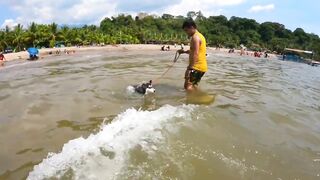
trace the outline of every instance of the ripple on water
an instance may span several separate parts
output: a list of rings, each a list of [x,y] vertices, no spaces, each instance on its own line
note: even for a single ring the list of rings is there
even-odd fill
[[[164,179],[287,179],[316,179],[319,173],[320,115],[320,78],[319,69],[300,64],[273,60],[269,60],[212,52],[208,58],[209,69],[200,84],[200,88],[210,94],[217,94],[215,103],[208,106],[197,106],[196,110],[185,109],[180,105],[186,102],[186,96],[183,90],[184,72],[187,65],[187,57],[183,56],[155,87],[157,91],[156,95],[149,99],[136,94],[128,94],[125,89],[130,85],[157,78],[166,70],[172,62],[174,52],[136,51],[102,51],[69,56],[54,57],[39,62],[14,65],[0,71],[0,105],[1,109],[0,122],[0,142],[6,142],[5,148],[0,148],[0,162],[9,162],[4,165],[0,163],[0,179],[25,179],[28,173],[65,179],[92,179],[100,177],[117,177],[121,179],[157,178]],[[109,114],[121,114],[114,121],[103,119]],[[132,113],[124,117],[123,112],[132,107],[140,110],[127,110]],[[169,108],[159,108],[166,104],[172,104]],[[45,158],[48,152],[57,152],[52,154]],[[56,176],[55,172],[59,172],[61,176]]]

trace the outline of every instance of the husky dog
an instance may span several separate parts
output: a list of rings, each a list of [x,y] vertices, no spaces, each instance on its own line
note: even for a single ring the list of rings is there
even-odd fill
[[[136,92],[140,94],[146,95],[149,94],[154,94],[155,92],[155,88],[153,88],[152,84],[152,80],[150,80],[149,83],[143,83],[139,85],[134,85],[133,87],[135,91]]]

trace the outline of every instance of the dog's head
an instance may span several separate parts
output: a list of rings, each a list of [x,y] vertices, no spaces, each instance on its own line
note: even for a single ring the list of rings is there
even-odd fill
[[[154,94],[155,92],[155,88],[153,88],[152,81],[151,79],[148,84],[147,82],[145,85],[146,85],[145,94],[145,95],[150,94]]]
[[[152,81],[151,79],[148,83],[144,83],[140,85],[134,86],[136,92],[142,94],[146,95],[149,94],[154,94],[155,92],[155,90],[152,85]]]

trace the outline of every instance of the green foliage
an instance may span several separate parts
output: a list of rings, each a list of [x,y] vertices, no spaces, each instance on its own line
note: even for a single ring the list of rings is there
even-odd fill
[[[65,46],[84,45],[109,44],[114,44],[123,43],[127,44],[144,43],[161,43],[165,44],[182,43],[188,43],[188,38],[181,28],[183,21],[188,18],[192,18],[196,21],[199,30],[203,33],[207,40],[208,46],[217,46],[231,48],[235,48],[242,44],[252,49],[266,49],[280,53],[286,48],[296,48],[308,50],[315,52],[315,58],[320,58],[320,39],[318,35],[306,33],[303,29],[298,28],[293,32],[287,29],[282,24],[271,22],[267,22],[260,24],[252,19],[236,17],[232,17],[228,20],[225,16],[216,16],[204,17],[201,11],[197,12],[192,11],[187,13],[187,17],[179,16],[175,16],[168,14],[164,14],[160,17],[149,15],[142,13],[136,17],[129,15],[121,14],[116,17],[106,18],[102,20],[99,27],[93,25],[74,28],[66,26],[61,27],[54,23],[47,25],[31,23],[27,29],[23,28],[20,24],[11,30],[7,27],[0,32],[0,50],[10,47],[14,48],[17,52],[32,46],[39,47],[53,47],[62,42]]]

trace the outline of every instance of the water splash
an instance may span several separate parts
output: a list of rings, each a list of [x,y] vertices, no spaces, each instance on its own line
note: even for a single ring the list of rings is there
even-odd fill
[[[167,126],[168,122],[180,119],[189,119],[194,106],[187,106],[185,105],[177,107],[166,105],[155,111],[144,111],[132,109],[129,109],[117,116],[112,123],[103,126],[97,134],[93,134],[86,138],[81,137],[70,141],[64,145],[60,153],[49,153],[47,158],[43,160],[40,164],[35,166],[32,172],[29,173],[28,180],[44,179],[49,178],[59,178],[72,177],[72,179],[98,179],[102,178],[107,179],[114,179],[117,175],[126,164],[129,150],[139,145],[147,152],[149,151],[154,151],[152,144],[162,141],[164,137],[162,134],[161,130]]]
[[[135,88],[132,86],[128,86],[126,89],[127,94],[131,95],[131,94],[135,93]]]

